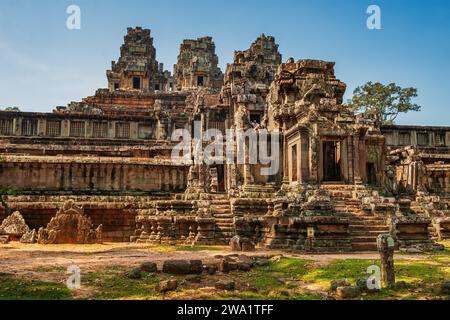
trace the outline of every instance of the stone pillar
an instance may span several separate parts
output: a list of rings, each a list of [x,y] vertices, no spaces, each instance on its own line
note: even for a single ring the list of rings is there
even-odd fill
[[[387,234],[380,234],[377,239],[377,247],[381,257],[381,270],[382,282],[386,288],[395,285],[395,279],[394,258],[395,242],[391,235]]]
[[[354,182],[359,185],[362,181],[361,174],[361,163],[360,152],[365,150],[361,150],[360,147],[361,147],[359,135],[355,135],[352,137],[353,143],[352,147],[353,151],[353,157],[354,155],[353,162],[353,176]]]

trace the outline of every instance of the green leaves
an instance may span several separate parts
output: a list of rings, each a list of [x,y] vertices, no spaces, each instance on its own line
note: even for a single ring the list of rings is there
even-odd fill
[[[348,103],[349,108],[355,112],[363,113],[366,118],[374,120],[375,124],[379,126],[385,124],[393,124],[400,113],[406,113],[412,111],[420,111],[422,106],[412,103],[412,99],[418,96],[416,88],[403,88],[393,83],[386,85],[379,83],[368,82],[364,85],[356,88],[354,91],[354,96]]]
[[[4,210],[6,216],[8,216],[12,213],[5,199],[5,197],[10,196],[15,196],[17,195],[17,191],[13,189],[9,188],[1,188],[0,191],[0,204],[3,206]]]

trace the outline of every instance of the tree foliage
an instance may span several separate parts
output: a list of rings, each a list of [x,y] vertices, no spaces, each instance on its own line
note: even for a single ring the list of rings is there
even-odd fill
[[[363,113],[364,117],[374,121],[378,125],[394,124],[396,119],[400,113],[406,113],[412,111],[421,111],[421,106],[413,103],[412,99],[417,97],[417,88],[403,88],[393,83],[386,85],[377,82],[375,83],[369,82],[364,85],[357,87],[354,92],[353,98],[348,103],[348,105],[353,111]]]
[[[8,216],[12,213],[12,211],[9,206],[7,202],[8,195],[9,196],[13,196],[17,195],[17,193],[14,189],[8,188],[3,188],[1,189],[0,190],[0,203],[4,210],[5,215]]]
[[[7,107],[2,111],[13,112],[20,112],[20,108],[18,107]]]

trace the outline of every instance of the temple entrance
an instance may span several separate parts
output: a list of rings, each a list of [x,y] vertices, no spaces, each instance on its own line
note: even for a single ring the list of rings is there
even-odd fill
[[[323,170],[324,176],[323,180],[328,182],[335,181],[342,181],[341,172],[341,142],[331,142],[323,142]]]
[[[224,193],[226,191],[225,188],[225,174],[224,165],[217,165],[217,169],[218,185],[218,190],[216,190],[220,193]]]
[[[367,183],[370,185],[376,185],[377,181],[375,166],[375,164],[373,163],[367,163],[366,165]]]

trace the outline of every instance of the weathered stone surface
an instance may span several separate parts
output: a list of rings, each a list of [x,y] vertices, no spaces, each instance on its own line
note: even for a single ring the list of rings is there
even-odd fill
[[[238,265],[238,270],[246,272],[250,271],[252,267],[251,266],[250,264],[243,262],[239,262]]]
[[[29,231],[22,236],[20,240],[21,243],[32,244],[37,242],[38,235],[35,229]]]
[[[223,74],[218,66],[219,59],[215,52],[215,45],[211,37],[203,37],[203,38],[184,40],[180,48],[180,53],[177,60],[177,63],[174,67],[174,75],[176,88],[179,90],[186,90],[203,87],[212,88],[218,90],[221,88],[223,81]]]
[[[257,258],[256,260],[255,258],[254,264],[255,266],[260,267],[265,267],[269,265],[270,264],[268,259],[266,258]]]
[[[215,288],[220,290],[231,291],[235,290],[235,283],[234,281],[226,280],[219,280],[219,281],[215,283]]]
[[[443,294],[447,294],[450,295],[450,281],[446,281],[441,284],[441,290]]]
[[[203,265],[201,261],[199,260],[168,260],[163,263],[163,267],[162,270],[164,273],[171,274],[181,275],[186,274],[198,274],[202,273],[203,269]]]
[[[388,234],[383,234],[378,236],[377,241],[377,246],[380,254],[381,260],[382,283],[383,282],[384,286],[389,287],[395,285],[395,277],[394,258],[395,242],[393,238]]]
[[[336,291],[338,287],[348,287],[352,285],[346,280],[334,280],[330,282],[331,291],[335,292]]]
[[[202,279],[203,278],[199,275],[189,275],[191,276],[188,276],[184,279],[188,282],[195,283],[200,283]]]
[[[142,272],[140,268],[134,268],[129,271],[125,273],[125,276],[130,279],[137,280],[142,278]]]
[[[349,286],[345,286],[343,287],[337,287],[336,292],[337,297],[341,299],[352,299],[356,298],[360,295],[360,291],[357,287]]]
[[[238,262],[225,258],[226,259],[222,259],[219,265],[219,271],[222,272],[226,273],[237,270],[238,268]]]
[[[0,235],[0,244],[8,244],[10,240],[10,236],[8,235]]]
[[[178,286],[178,281],[174,279],[169,279],[171,280],[167,280],[159,282],[156,286],[155,289],[157,292],[163,293],[176,290]]]
[[[212,275],[216,274],[217,270],[218,272],[218,267],[214,265],[207,265],[205,269],[208,274],[208,275]]]
[[[255,246],[250,240],[243,238],[239,236],[234,236],[230,241],[230,250],[234,252],[250,252],[255,251]]]
[[[102,228],[101,224],[96,230],[92,230],[92,224],[91,219],[84,215],[84,210],[76,205],[73,201],[67,201],[52,219],[45,229],[40,227],[38,234],[38,243],[43,244],[83,244],[102,243]]]
[[[240,237],[236,236],[230,240],[230,250],[236,252],[242,252],[241,241]]]
[[[112,92],[119,90],[127,91],[131,90],[135,90],[139,92],[150,92],[162,90],[166,90],[166,85],[169,80],[170,73],[163,70],[163,65],[156,61],[156,51],[153,45],[153,40],[150,30],[139,28],[128,28],[127,34],[124,38],[124,44],[121,48],[121,55],[117,63],[113,60],[112,65],[112,69],[107,71],[109,90]],[[133,78],[140,78],[139,83],[134,83]]]
[[[0,226],[0,234],[4,234],[19,238],[21,237],[25,234],[30,231],[28,226],[25,221],[20,212],[16,211],[9,216],[5,219],[3,221],[1,225]]]
[[[150,273],[154,273],[158,271],[157,264],[153,262],[145,262],[140,265],[140,270],[144,272]]]

